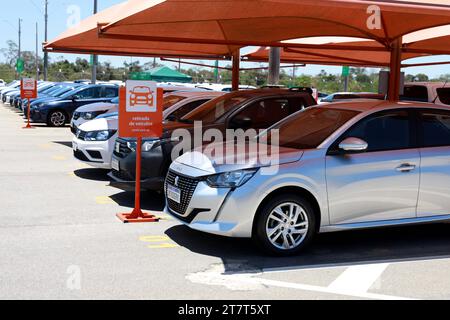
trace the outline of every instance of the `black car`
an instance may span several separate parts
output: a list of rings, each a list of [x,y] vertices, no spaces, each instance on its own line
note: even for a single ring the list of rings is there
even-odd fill
[[[88,104],[99,102],[108,102],[117,97],[119,89],[118,85],[101,84],[96,85],[88,85],[82,86],[59,97],[51,100],[40,103],[30,107],[30,117],[33,122],[38,122],[47,123],[47,125],[57,127],[63,126],[70,121],[74,111],[81,106]]]
[[[233,92],[209,101],[177,121],[165,123],[162,137],[158,139],[143,139],[141,187],[148,190],[162,191],[165,176],[172,161],[171,156],[172,149],[176,143],[171,138],[173,130],[184,128],[192,132],[194,121],[202,121],[202,127],[204,131],[211,128],[220,129],[224,134],[226,129],[267,129],[284,118],[307,107],[316,105],[310,88],[294,88],[292,89],[262,89]],[[133,190],[135,182],[136,139],[117,138],[112,160],[113,169],[109,175],[113,180],[110,185],[126,190]]]

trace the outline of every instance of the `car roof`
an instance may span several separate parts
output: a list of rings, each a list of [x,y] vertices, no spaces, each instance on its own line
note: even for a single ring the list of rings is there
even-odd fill
[[[336,102],[318,106],[316,107],[325,108],[351,110],[361,112],[365,112],[373,110],[380,110],[402,108],[429,108],[450,110],[450,106],[447,106],[430,103],[415,102],[411,102],[403,101],[399,102],[383,101],[371,99],[357,99],[349,101]]]
[[[166,96],[174,95],[176,96],[180,96],[188,98],[192,97],[211,96],[220,96],[226,94],[225,92],[211,91],[174,91],[176,92],[166,93]]]

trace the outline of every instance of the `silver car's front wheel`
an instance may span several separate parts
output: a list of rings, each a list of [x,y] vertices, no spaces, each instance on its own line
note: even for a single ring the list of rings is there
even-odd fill
[[[268,200],[261,208],[257,214],[255,222],[253,237],[257,244],[265,251],[271,254],[282,255],[290,255],[295,254],[307,245],[315,233],[316,229],[316,216],[312,206],[309,201],[298,195],[294,194],[285,194],[276,196]]]
[[[272,245],[280,249],[285,250],[294,249],[300,245],[306,237],[309,225],[308,218],[303,208],[296,203],[288,202],[279,205],[271,212],[267,220],[266,227],[266,234]]]

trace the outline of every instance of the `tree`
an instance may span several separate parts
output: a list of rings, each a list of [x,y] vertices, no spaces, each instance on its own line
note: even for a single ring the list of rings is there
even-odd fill
[[[14,67],[16,64],[16,63],[18,56],[18,46],[14,41],[10,40],[9,40],[5,43],[7,43],[7,48],[4,48],[0,49],[0,50],[5,58],[7,64]]]

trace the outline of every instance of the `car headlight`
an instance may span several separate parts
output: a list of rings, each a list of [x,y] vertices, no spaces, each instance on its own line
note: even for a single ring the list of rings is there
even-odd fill
[[[258,169],[248,169],[244,170],[241,170],[223,173],[215,175],[210,176],[206,178],[206,182],[210,187],[217,188],[235,188],[239,187],[243,185],[254,176]]]
[[[80,113],[80,115],[83,119],[88,120],[92,120],[96,118],[98,116],[106,112],[107,111],[96,111],[94,112],[84,112]]]
[[[117,131],[118,130],[103,130],[99,131],[91,131],[86,133],[84,141],[106,141],[112,137]]]

